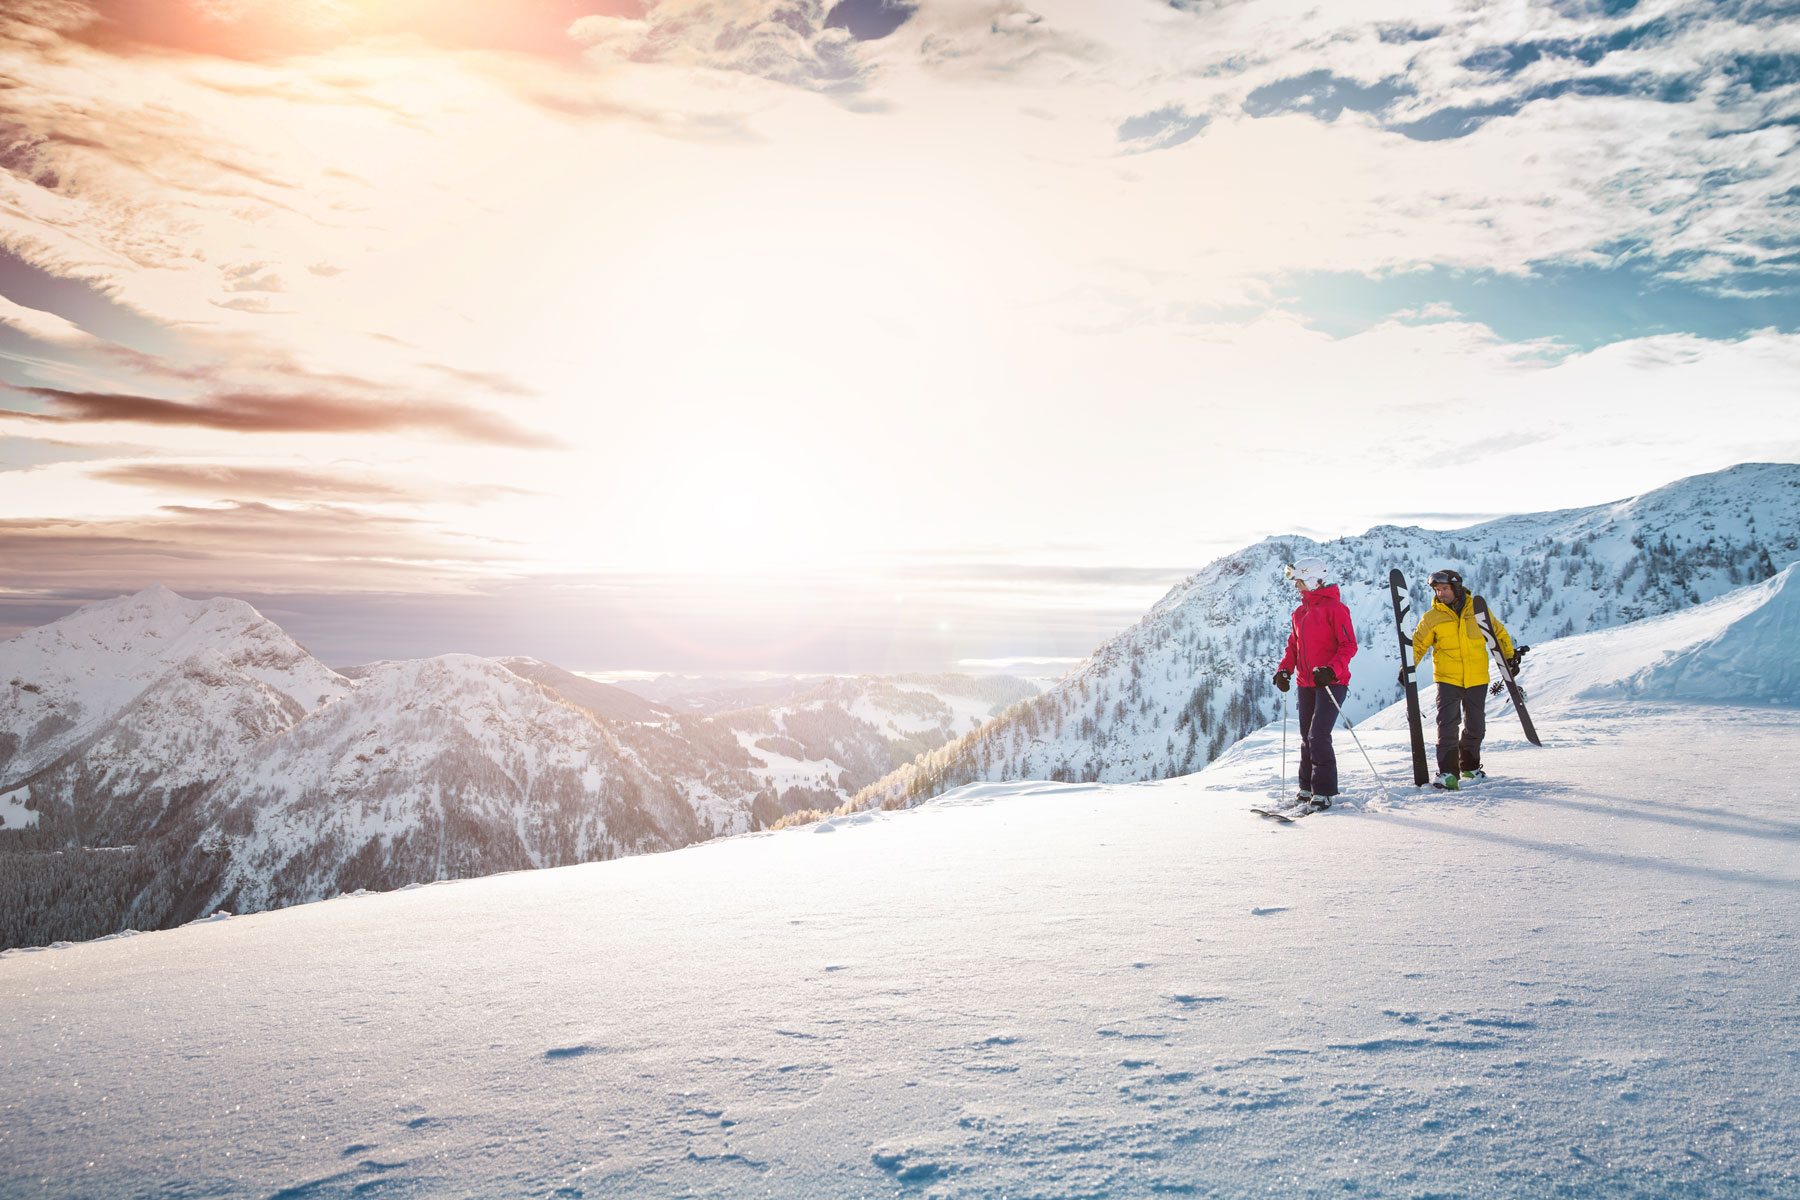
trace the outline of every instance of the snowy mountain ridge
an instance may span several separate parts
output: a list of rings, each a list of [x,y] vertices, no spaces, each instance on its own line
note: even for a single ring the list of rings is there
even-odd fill
[[[1283,649],[1296,596],[1281,567],[1312,554],[1327,561],[1359,634],[1345,713],[1355,721],[1397,700],[1398,644],[1388,583],[1389,569],[1402,568],[1410,584],[1408,633],[1430,601],[1424,578],[1437,567],[1459,568],[1472,590],[1484,595],[1518,643],[1533,644],[1683,609],[1773,574],[1800,557],[1800,464],[1743,464],[1721,472],[1685,479],[1632,499],[1585,508],[1506,517],[1462,529],[1440,531],[1389,526],[1324,543],[1297,536],[1275,536],[1216,561],[1171,590],[1140,622],[1105,644],[1053,689],[1014,708],[993,724],[922,757],[854,797],[847,809],[905,806],[970,782],[1018,779],[1125,782],[1190,773],[1281,713],[1282,698],[1268,682]],[[1529,689],[1537,666],[1527,657],[1523,679]],[[1430,688],[1430,661],[1421,669],[1421,687]]]
[[[215,857],[223,864],[208,903],[242,912],[369,887],[564,864],[679,846],[719,832],[740,832],[748,827],[741,817],[719,830],[703,825],[684,790],[644,770],[607,728],[497,662],[465,654],[376,664],[364,675],[355,693],[267,741],[208,797],[216,815],[183,873],[198,878]]]
[[[466,655],[369,664],[333,673],[240,600],[190,601],[155,586],[136,595],[98,603],[0,646],[10,688],[0,694],[0,749],[0,946],[165,926],[224,905],[239,912],[323,898],[339,892],[652,852],[765,827],[804,807],[836,804],[923,750],[942,744],[1032,688],[1017,681],[939,678],[902,684],[880,679],[830,680],[780,705],[710,716],[668,713],[649,701],[532,659],[489,660]]]
[[[222,598],[192,602],[157,584],[134,595],[94,603],[65,618],[0,643],[0,688],[5,689],[5,703],[0,705],[0,780],[23,779],[77,748],[163,680],[187,670],[188,660],[199,655],[194,671],[230,671],[284,696],[296,712],[309,712],[349,693],[352,684],[312,657],[246,602]]]

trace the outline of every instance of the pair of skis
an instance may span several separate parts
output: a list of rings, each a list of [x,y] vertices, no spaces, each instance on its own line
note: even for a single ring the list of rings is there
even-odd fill
[[[1406,580],[1399,568],[1390,571],[1390,582],[1401,664],[1400,680],[1405,693],[1411,742],[1415,786],[1424,786],[1429,778],[1422,722],[1422,715],[1416,677],[1417,663],[1412,661],[1412,642],[1405,629],[1404,618],[1410,610],[1403,598],[1406,594]],[[1524,694],[1501,650],[1485,599],[1478,595],[1473,598],[1474,615],[1528,740],[1535,745],[1542,745],[1526,707]]]
[[[1320,812],[1329,811],[1328,807],[1323,808],[1305,804],[1282,809],[1276,809],[1253,806],[1250,811],[1259,815],[1285,823],[1292,823],[1300,818]]]

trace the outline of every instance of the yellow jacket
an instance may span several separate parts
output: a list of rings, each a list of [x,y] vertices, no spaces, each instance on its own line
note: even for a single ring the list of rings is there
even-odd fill
[[[1428,651],[1434,654],[1434,681],[1461,687],[1485,686],[1490,682],[1489,649],[1475,618],[1473,596],[1466,594],[1461,613],[1457,614],[1441,601],[1436,601],[1422,618],[1413,636],[1414,662],[1421,662]],[[1489,607],[1488,616],[1504,657],[1510,658],[1514,652],[1510,635]]]

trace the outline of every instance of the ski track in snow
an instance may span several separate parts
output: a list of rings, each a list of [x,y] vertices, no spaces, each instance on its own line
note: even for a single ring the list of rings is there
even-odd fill
[[[1144,786],[981,784],[910,812],[872,814],[660,855],[351,898],[0,960],[0,1196],[61,1195],[1031,1196],[1791,1196],[1799,1194],[1800,805],[1767,785],[1800,769],[1800,712],[1634,702],[1547,707],[1542,751],[1495,724],[1488,782],[1455,795],[1404,790],[1404,732],[1359,731],[1392,793],[1384,799],[1353,746],[1342,765],[1353,803],[1284,827],[1245,812],[1279,773],[1279,731],[1259,733],[1203,775]]]

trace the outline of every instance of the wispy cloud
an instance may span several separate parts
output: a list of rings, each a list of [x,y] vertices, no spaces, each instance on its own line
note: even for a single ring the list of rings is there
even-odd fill
[[[178,491],[225,499],[254,498],[261,501],[420,503],[426,502],[479,503],[510,495],[522,494],[523,489],[486,485],[449,485],[402,484],[359,474],[322,470],[246,465],[144,461],[100,467],[91,472],[94,478],[159,490]]]
[[[342,505],[278,505],[260,502],[236,502],[213,506],[171,505],[138,517],[105,520],[47,519],[0,519],[0,556],[9,564],[7,587],[20,594],[87,597],[133,591],[158,580],[178,589],[250,590],[292,589],[308,579],[340,592],[394,589],[430,591],[458,586],[509,558],[512,549],[489,541],[458,537],[421,520],[380,515]]]
[[[224,393],[188,403],[138,395],[73,392],[50,388],[14,386],[11,390],[49,402],[50,412],[3,411],[6,416],[31,421],[55,423],[121,422],[203,428],[246,434],[306,433],[427,432],[473,441],[528,448],[556,446],[553,438],[525,430],[504,419],[456,406],[421,402],[399,407],[318,395],[276,395],[252,393]]]

